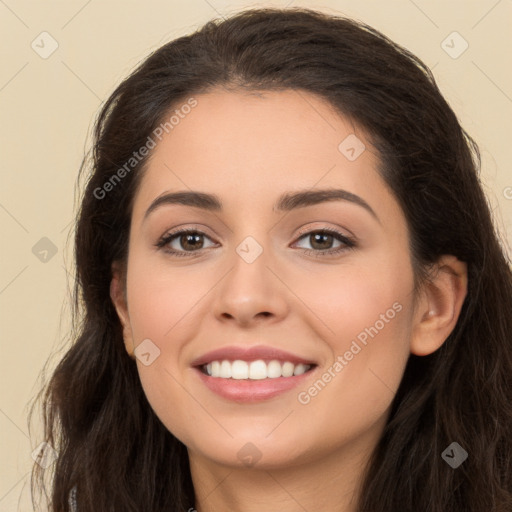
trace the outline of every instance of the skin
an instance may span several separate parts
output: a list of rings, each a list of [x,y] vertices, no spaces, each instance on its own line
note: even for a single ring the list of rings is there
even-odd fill
[[[338,114],[325,101],[309,93],[291,91],[251,93],[218,89],[196,97],[198,105],[156,145],[134,201],[126,276],[115,263],[110,292],[124,330],[126,350],[134,358],[134,348],[147,338],[160,349],[160,354],[148,367],[135,357],[141,382],[150,404],[165,426],[187,446],[196,496],[195,508],[200,512],[230,510],[234,512],[326,510],[355,511],[363,469],[382,432],[410,352],[422,356],[438,350],[455,326],[467,289],[467,266],[450,255],[441,258],[432,280],[413,301],[413,274],[405,215],[377,171],[379,159],[363,131]],[[302,386],[260,403],[240,404],[217,396],[202,383],[191,366],[192,360],[213,349],[231,345],[249,346],[259,344],[270,345],[316,361],[319,366]],[[349,201],[331,201],[286,212],[273,211],[273,204],[283,192],[340,187],[363,198],[378,216],[378,220],[362,207]],[[358,334],[370,327],[397,302],[402,308],[306,405],[298,401],[297,394],[307,389],[347,351]],[[190,189],[218,195],[224,206],[219,213],[182,205],[163,205],[142,219],[151,202],[163,193]],[[202,254],[175,258],[154,246],[160,238],[178,226],[205,232],[196,249],[181,245],[179,235],[172,243],[172,249]],[[299,227],[311,233],[319,229],[336,229],[356,240],[356,247],[331,256],[304,253],[342,246],[335,237],[318,245],[313,237],[299,233]],[[349,161],[337,146],[353,132],[367,147],[355,161]],[[254,238],[264,251],[253,263],[247,263],[235,250],[248,235]],[[260,460],[248,467],[237,454],[248,441]]]

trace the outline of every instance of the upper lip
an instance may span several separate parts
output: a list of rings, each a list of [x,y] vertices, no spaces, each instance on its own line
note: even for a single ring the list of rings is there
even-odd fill
[[[191,365],[196,367],[216,361],[220,361],[227,360],[231,361],[238,360],[249,361],[262,360],[269,361],[273,360],[288,361],[294,364],[307,364],[312,365],[316,364],[314,361],[301,357],[289,352],[270,346],[257,345],[249,347],[245,346],[228,346],[217,349],[204,354],[192,361]]]

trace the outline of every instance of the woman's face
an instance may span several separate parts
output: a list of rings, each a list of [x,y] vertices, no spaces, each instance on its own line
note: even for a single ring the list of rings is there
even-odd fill
[[[152,408],[168,429],[188,447],[190,455],[230,466],[255,465],[266,468],[309,463],[321,457],[364,452],[370,441],[379,438],[409,355],[413,316],[413,277],[406,222],[399,206],[377,171],[378,160],[364,133],[333,111],[322,99],[302,91],[265,92],[261,95],[219,91],[197,96],[194,108],[183,108],[172,124],[158,131],[145,175],[135,198],[129,242],[125,341],[129,352],[135,352],[141,382]],[[182,192],[181,202],[165,196]],[[165,240],[177,230],[191,231]],[[203,371],[228,372],[208,376]],[[202,369],[199,363],[214,363]]]

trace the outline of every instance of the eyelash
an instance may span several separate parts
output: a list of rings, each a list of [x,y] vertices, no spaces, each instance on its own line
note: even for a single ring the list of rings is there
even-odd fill
[[[333,256],[356,247],[355,240],[334,229],[317,229],[300,233],[297,241],[308,235],[314,234],[333,235],[337,240],[345,244],[335,249],[320,250],[308,249],[302,249],[305,254],[316,257],[326,255]],[[198,230],[192,229],[181,229],[163,236],[155,245],[157,248],[162,250],[173,257],[196,257],[201,254],[202,249],[195,251],[176,251],[165,248],[173,239],[183,234],[196,234],[203,235],[209,238],[206,234]]]

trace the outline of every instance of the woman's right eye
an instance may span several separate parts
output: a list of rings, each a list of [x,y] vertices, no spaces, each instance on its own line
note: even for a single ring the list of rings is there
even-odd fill
[[[165,252],[174,256],[187,256],[192,253],[196,253],[205,248],[201,242],[201,239],[205,237],[209,239],[209,238],[206,234],[196,230],[181,230],[169,233],[162,237],[156,245],[159,248],[163,249]],[[181,246],[181,249],[177,246]]]

